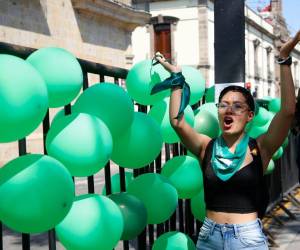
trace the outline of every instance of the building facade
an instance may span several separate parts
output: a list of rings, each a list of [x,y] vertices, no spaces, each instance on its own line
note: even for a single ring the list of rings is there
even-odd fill
[[[156,51],[160,51],[167,55],[172,62],[181,65],[188,65],[196,68],[200,70],[206,80],[206,87],[214,86],[214,1],[208,0],[183,0],[179,1],[132,1],[141,8],[146,8],[152,15],[151,22],[144,27],[139,27],[133,32],[132,41],[132,45],[135,62],[152,57]],[[247,85],[255,97],[260,98],[267,96],[279,96],[279,86],[280,82],[279,69],[275,63],[275,57],[278,53],[278,45],[289,36],[286,28],[284,19],[281,14],[282,10],[281,1],[270,1],[272,9],[267,17],[260,14],[245,6],[245,57],[246,73],[245,77]],[[300,47],[299,46],[292,52],[293,60],[292,71],[294,76],[296,91],[299,89],[299,77]]]
[[[0,42],[15,45],[38,49],[39,48],[52,46],[59,47],[66,49],[79,58],[115,67],[128,68],[132,65],[131,36],[131,32],[139,25],[143,26],[149,22],[150,14],[142,10],[137,10],[133,8],[131,0],[121,0],[119,1],[105,0],[0,0]],[[27,153],[43,153],[43,131],[41,125],[34,132],[27,137]],[[0,144],[0,167],[10,160],[18,156],[18,142],[13,142]],[[89,83],[94,83],[99,82],[99,76],[89,74]],[[58,109],[50,109],[50,121],[54,116]]]

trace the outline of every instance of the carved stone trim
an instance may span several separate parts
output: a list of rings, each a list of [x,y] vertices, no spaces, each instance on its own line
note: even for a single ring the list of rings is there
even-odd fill
[[[76,11],[83,14],[101,19],[105,19],[106,21],[111,22],[112,25],[120,27],[130,31],[134,30],[138,26],[143,26],[149,22],[151,17],[150,13],[140,10],[136,10],[131,7],[127,5],[116,2],[112,0],[72,0],[73,6]]]

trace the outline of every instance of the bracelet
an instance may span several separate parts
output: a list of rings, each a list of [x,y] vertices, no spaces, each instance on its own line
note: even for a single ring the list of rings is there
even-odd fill
[[[278,57],[276,60],[277,63],[281,65],[286,65],[290,66],[292,63],[292,58],[293,57],[289,56],[286,58],[282,58]]]

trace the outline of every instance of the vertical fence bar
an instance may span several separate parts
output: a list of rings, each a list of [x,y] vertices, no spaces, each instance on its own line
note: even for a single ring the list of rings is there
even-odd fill
[[[191,201],[190,199],[186,199],[185,202],[185,226],[186,224],[185,231],[187,235],[192,236],[194,233],[194,219],[191,213]]]
[[[161,164],[162,166],[161,158],[161,156],[162,158],[161,151],[155,160],[155,167],[156,173],[161,173]]]
[[[95,193],[94,180],[94,176],[92,175],[87,177],[88,185],[88,193]],[[87,71],[83,71],[83,91],[87,89],[89,87],[88,78],[88,73]]]
[[[46,143],[46,137],[50,127],[49,108],[48,110],[43,121],[43,144],[44,152],[45,156],[47,154]],[[48,242],[49,250],[56,250],[56,240],[55,229],[52,229],[48,231]]]
[[[179,231],[184,233],[184,215],[183,204],[183,200],[181,199],[179,199],[178,203],[179,219]]]
[[[154,242],[154,225],[148,225],[149,240],[149,246],[151,249]]]
[[[22,249],[25,250],[30,250],[30,235],[28,234],[22,233]],[[19,156],[25,155],[26,153],[26,139],[24,138],[18,141]]]

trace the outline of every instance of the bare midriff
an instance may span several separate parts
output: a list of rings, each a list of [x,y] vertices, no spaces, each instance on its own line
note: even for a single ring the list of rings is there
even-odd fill
[[[257,218],[258,217],[256,212],[242,214],[240,213],[235,213],[219,212],[208,210],[206,216],[210,219],[214,221],[219,224],[226,224],[224,223],[231,224],[240,224],[245,223],[256,220]]]

